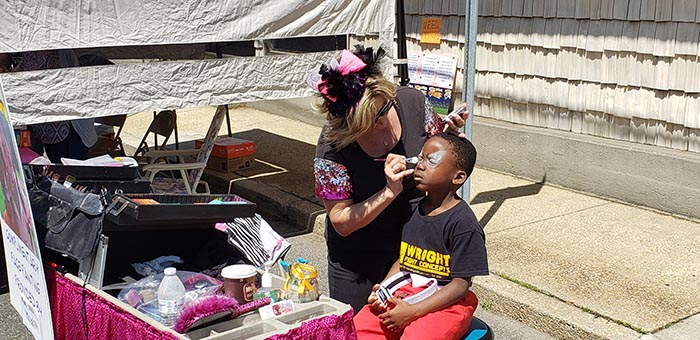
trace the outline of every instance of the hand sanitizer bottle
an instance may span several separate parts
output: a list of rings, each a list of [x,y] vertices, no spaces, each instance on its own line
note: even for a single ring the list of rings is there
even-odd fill
[[[270,297],[273,303],[279,301],[279,294],[278,290],[272,290],[272,276],[269,271],[271,266],[273,265],[273,262],[269,261],[264,263],[264,272],[261,278],[261,288],[257,290],[254,295],[254,299],[259,299],[268,296]]]

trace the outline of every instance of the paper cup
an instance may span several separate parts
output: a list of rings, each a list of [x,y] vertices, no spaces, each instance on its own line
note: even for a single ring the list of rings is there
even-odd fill
[[[222,271],[221,274],[224,279],[224,293],[226,296],[235,298],[241,304],[252,301],[255,290],[255,283],[254,283],[257,271],[253,265],[238,264],[225,267]]]

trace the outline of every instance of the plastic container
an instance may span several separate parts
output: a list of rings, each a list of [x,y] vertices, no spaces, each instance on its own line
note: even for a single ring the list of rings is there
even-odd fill
[[[221,274],[224,279],[224,292],[227,296],[235,298],[241,304],[252,301],[254,293],[256,289],[255,284],[255,278],[257,274],[256,268],[253,265],[238,264],[224,267]]]
[[[286,285],[287,293],[287,297],[292,299],[295,302],[309,302],[317,300],[319,296],[317,277],[317,271],[315,267],[306,263],[295,263],[290,270],[290,276],[288,284]]]
[[[161,323],[167,327],[171,327],[179,316],[183,309],[186,290],[183,284],[176,274],[176,268],[172,267],[169,267],[164,270],[165,275],[159,286],[157,293],[158,303]]]
[[[149,275],[122,288],[117,297],[119,300],[124,302],[156,321],[160,320],[160,316],[157,292],[160,284],[165,276],[165,273]],[[186,291],[184,304],[185,308],[198,299],[214,295],[220,290],[223,282],[216,279],[205,274],[181,270],[177,270],[176,275],[182,282]]]
[[[171,329],[167,331],[175,338],[182,340],[262,340],[267,339],[275,335],[284,334],[296,328],[306,321],[333,315],[340,316],[351,310],[351,306],[321,295],[317,301],[295,305],[295,311],[266,320],[261,320],[259,313],[247,313],[236,318],[206,326],[190,331],[186,334],[178,334]],[[114,304],[129,313],[158,329],[162,329],[161,325],[156,323],[145,314],[133,308],[128,304],[88,284],[87,289],[106,301]],[[281,287],[284,283],[284,279],[273,274],[273,289]],[[84,281],[69,273],[65,276],[78,285],[82,285]],[[332,323],[336,327],[352,327],[351,324],[339,323]]]

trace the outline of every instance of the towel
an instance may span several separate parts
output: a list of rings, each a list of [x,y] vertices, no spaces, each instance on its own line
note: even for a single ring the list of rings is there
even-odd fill
[[[242,252],[247,259],[253,264],[258,267],[263,267],[264,263],[268,261],[277,262],[288,250],[292,245],[273,230],[271,226],[258,214],[253,217],[234,218],[233,222],[218,224],[216,229],[222,229],[225,224],[225,231],[228,235],[228,242]]]

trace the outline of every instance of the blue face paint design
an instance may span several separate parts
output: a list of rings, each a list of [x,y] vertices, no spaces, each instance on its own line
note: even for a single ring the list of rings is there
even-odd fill
[[[437,167],[445,156],[447,152],[448,151],[442,150],[441,151],[437,151],[427,155],[427,160],[426,164],[428,167],[433,169]],[[418,156],[418,161],[421,162],[425,159],[424,158],[422,151]]]

